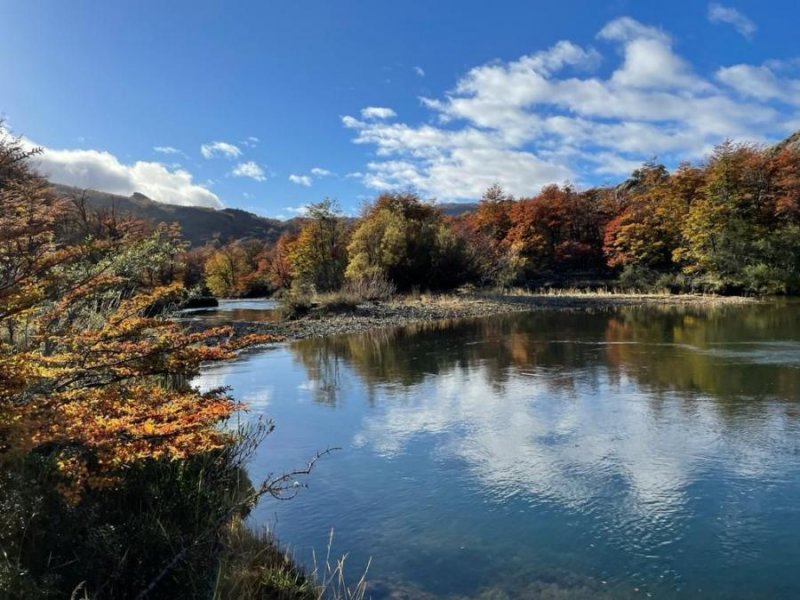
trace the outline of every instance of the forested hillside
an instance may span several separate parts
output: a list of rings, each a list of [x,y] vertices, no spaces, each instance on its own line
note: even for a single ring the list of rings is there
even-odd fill
[[[256,238],[274,242],[284,231],[291,230],[296,224],[292,221],[284,221],[262,217],[240,209],[229,209],[217,210],[203,207],[181,206],[154,201],[139,193],[128,197],[94,190],[83,190],[69,186],[55,184],[56,191],[62,196],[73,199],[83,199],[91,209],[105,211],[114,211],[121,216],[130,216],[155,222],[178,223],[185,239],[193,246],[201,245],[215,240],[221,243],[247,238]]]

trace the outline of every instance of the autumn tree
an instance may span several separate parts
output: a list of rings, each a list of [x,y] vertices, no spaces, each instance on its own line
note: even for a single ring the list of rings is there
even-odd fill
[[[292,265],[290,261],[293,246],[296,240],[295,236],[289,233],[284,232],[272,247],[267,250],[263,257],[265,263],[263,267],[266,271],[272,285],[277,289],[290,289],[292,282]]]
[[[217,249],[209,243],[202,246],[187,249],[183,255],[183,261],[184,265],[183,274],[183,284],[188,289],[205,287],[205,265]]]
[[[598,204],[591,194],[578,192],[569,186],[560,187],[552,185],[544,188],[536,197],[516,201],[510,212],[512,224],[505,241],[520,276],[528,277],[554,270],[595,269],[601,264],[602,226]]]
[[[174,384],[195,375],[202,361],[229,358],[236,346],[224,343],[229,331],[223,329],[186,335],[177,323],[153,314],[153,308],[179,299],[181,284],[141,276],[143,264],[153,268],[179,252],[177,240],[160,230],[144,237],[132,230],[118,239],[89,238],[66,246],[56,238],[56,224],[62,220],[70,204],[55,195],[46,182],[28,169],[27,154],[17,140],[6,137],[0,140],[0,460],[16,461],[34,452],[49,457],[61,474],[64,493],[75,499],[83,486],[109,486],[131,464],[163,457],[179,458],[225,446],[230,437],[214,425],[237,409],[237,403],[220,391],[202,394],[184,385]],[[206,342],[211,336],[223,341],[213,347]]]
[[[243,295],[251,297],[268,295],[273,289],[270,278],[268,259],[267,260],[268,250],[267,244],[258,239],[246,239],[238,242],[244,251],[246,269],[246,273],[244,277],[244,290]]]
[[[489,188],[484,194],[475,210],[455,220],[452,225],[455,233],[464,240],[468,260],[471,265],[477,282],[483,285],[489,284],[504,285],[511,283],[514,277],[509,260],[510,256],[505,240],[512,225],[511,210],[514,204],[513,198],[505,193],[500,186],[496,185]]]
[[[291,277],[297,285],[319,292],[325,292],[339,289],[344,281],[344,274],[348,259],[347,248],[349,233],[347,224],[341,216],[337,202],[327,199],[319,203],[310,205],[307,209],[299,234],[289,250],[288,261],[291,265]]]
[[[798,272],[798,245],[800,234],[793,207],[797,201],[797,152],[787,149],[776,154],[753,146],[727,142],[716,149],[705,168],[705,181],[682,226],[683,242],[675,252],[675,258],[681,262],[686,273],[705,278],[710,289],[723,290],[729,289],[768,292],[779,292],[797,288]]]
[[[603,251],[610,267],[638,267],[660,271],[670,271],[674,268],[673,253],[681,242],[681,225],[702,182],[702,178],[699,170],[685,163],[671,176],[663,166],[650,163],[637,170],[624,186],[624,208],[605,226]]]
[[[475,231],[493,242],[497,246],[505,239],[512,225],[510,210],[514,204],[513,197],[505,193],[499,185],[495,185],[486,190],[481,198],[475,211],[469,214],[468,219],[470,225]]]
[[[349,248],[350,260],[347,266],[346,276],[352,280],[367,277],[386,277],[400,289],[407,290],[415,286],[430,289],[439,289],[452,287],[462,282],[465,276],[465,254],[463,242],[450,228],[440,211],[431,204],[423,202],[415,193],[387,193],[378,197],[373,204],[366,208],[353,233]]]
[[[235,297],[243,295],[247,288],[247,277],[250,272],[247,253],[241,245],[236,243],[231,243],[218,249],[211,254],[205,264],[205,283],[210,292],[216,297]]]

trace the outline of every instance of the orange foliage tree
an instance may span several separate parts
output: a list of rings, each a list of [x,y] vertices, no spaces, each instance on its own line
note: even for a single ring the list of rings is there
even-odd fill
[[[632,265],[655,269],[669,270],[673,264],[672,256],[681,241],[681,224],[702,182],[700,170],[684,164],[671,176],[662,165],[647,164],[637,170],[627,184],[623,209],[606,225],[604,235],[604,252],[609,266],[616,267]]]
[[[77,237],[57,232],[73,213],[68,202],[56,196],[46,182],[28,169],[26,152],[18,140],[3,136],[0,140],[0,460],[12,461],[33,453],[50,457],[63,475],[63,492],[74,497],[83,485],[99,486],[113,483],[120,472],[134,463],[154,458],[179,458],[225,446],[231,439],[217,424],[240,406],[220,389],[203,394],[185,384],[203,361],[227,359],[239,347],[265,338],[231,340],[229,330],[223,328],[192,334],[184,332],[178,324],[158,315],[160,308],[178,299],[182,285],[162,280],[179,275],[173,267],[158,270],[179,255],[180,247],[173,233],[164,227],[147,234],[137,227],[124,226],[113,236],[89,237],[67,243],[61,240]]]
[[[465,248],[479,284],[506,285],[515,278],[510,265],[510,256],[505,240],[512,225],[511,210],[514,205],[514,199],[505,193],[500,186],[495,185],[489,188],[482,197],[476,209],[461,217],[453,219],[452,226],[455,233],[465,241]]]
[[[276,242],[263,256],[264,263],[261,268],[267,272],[270,281],[275,288],[280,289],[290,289],[293,280],[292,271],[292,265],[290,259],[295,241],[297,236],[284,232]]]
[[[517,260],[520,269],[525,273],[534,273],[557,269],[589,269],[597,267],[601,257],[601,218],[598,202],[589,194],[580,194],[570,187],[546,186],[535,198],[519,200],[510,210],[512,225],[508,233],[505,243]]]

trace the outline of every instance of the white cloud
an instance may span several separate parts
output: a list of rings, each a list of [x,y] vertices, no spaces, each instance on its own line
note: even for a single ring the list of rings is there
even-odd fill
[[[598,37],[602,39],[613,40],[624,42],[628,42],[641,39],[649,39],[658,40],[666,43],[670,43],[670,36],[661,29],[643,24],[630,17],[620,17],[609,22],[598,32]]]
[[[285,207],[279,212],[273,214],[274,217],[280,219],[291,219],[295,218],[299,216],[305,216],[307,212],[308,207],[307,203],[299,206],[293,206]]]
[[[419,66],[415,66],[414,68],[414,72],[420,77],[425,77],[426,74],[423,68]]]
[[[201,154],[207,159],[217,156],[223,156],[229,158],[236,158],[242,155],[241,150],[235,145],[221,141],[213,141],[215,142],[201,145]]]
[[[747,39],[751,39],[757,28],[755,23],[741,12],[734,8],[725,6],[719,3],[710,3],[708,10],[708,18],[710,22],[728,24],[734,27],[741,35]]]
[[[153,146],[153,150],[158,153],[170,155],[182,155],[183,153],[178,149],[171,146]]]
[[[327,169],[319,167],[315,167],[310,170],[310,174],[291,174],[288,179],[293,183],[307,187],[311,187],[316,177],[319,178],[335,176],[335,173]]]
[[[361,110],[361,115],[363,119],[378,120],[387,119],[395,117],[396,115],[395,111],[390,108],[382,107],[371,107],[366,107]]]
[[[253,136],[248,136],[246,139],[241,141],[240,143],[245,146],[250,148],[254,148],[260,141],[259,137]]]
[[[137,161],[132,164],[124,164],[114,155],[106,151],[75,149],[53,149],[44,147],[42,153],[33,157],[30,161],[38,171],[52,182],[128,196],[137,191],[158,202],[187,206],[199,206],[222,209],[223,205],[218,196],[202,185],[194,182],[191,173],[183,169],[172,169],[158,162]],[[37,146],[32,142],[24,140],[28,147]]]
[[[726,138],[762,142],[783,137],[799,119],[796,82],[769,68],[744,65],[720,69],[712,80],[697,73],[691,64],[675,52],[670,34],[625,16],[607,23],[598,34],[598,41],[611,50],[607,55],[563,39],[548,49],[507,62],[495,61],[470,69],[444,97],[421,99],[434,117],[420,124],[383,120],[372,106],[362,110],[360,118],[349,115],[342,117],[343,126],[355,132],[354,143],[374,146],[375,156],[360,179],[371,188],[380,190],[412,188],[441,199],[476,198],[492,182],[499,182],[515,195],[532,195],[544,184],[567,180],[586,185],[605,175],[624,175],[630,168],[654,157],[672,165],[683,159],[699,159]],[[596,76],[596,66],[611,59],[610,76]]]
[[[262,168],[253,161],[247,161],[249,162],[238,163],[231,173],[232,175],[238,177],[246,177],[261,182],[266,181],[267,177],[266,177]]]
[[[317,177],[322,177],[333,176],[334,174],[333,172],[327,169],[322,168],[318,167],[311,168],[311,174]]]
[[[757,66],[742,64],[732,66],[719,69],[716,74],[718,80],[734,89],[744,96],[763,101],[777,100],[800,106],[800,79],[793,79],[780,78],[770,67],[765,65]]]
[[[607,24],[598,34],[599,38],[624,43],[624,64],[612,74],[612,81],[623,86],[646,89],[692,88],[696,86],[702,88],[705,84],[691,73],[691,67],[673,52],[670,37],[659,29],[645,26],[630,18],[624,17]]]
[[[624,177],[630,174],[642,165],[642,160],[630,160],[611,152],[601,152],[592,154],[585,155],[584,159],[595,164],[593,172],[599,175],[606,175],[618,177]]]

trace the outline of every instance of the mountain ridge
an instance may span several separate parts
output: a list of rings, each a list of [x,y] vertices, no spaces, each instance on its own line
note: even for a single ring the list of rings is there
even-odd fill
[[[241,209],[234,208],[216,209],[204,207],[178,205],[155,201],[140,193],[136,192],[130,196],[126,196],[95,190],[87,190],[61,184],[54,184],[55,191],[66,197],[77,198],[84,197],[90,207],[103,210],[112,209],[122,215],[127,215],[155,222],[179,223],[184,237],[193,246],[199,246],[211,241],[217,240],[222,244],[239,239],[256,238],[274,242],[284,231],[292,231],[298,227],[298,219],[292,219],[285,221],[260,216]]]
[[[102,210],[113,209],[121,215],[127,215],[155,222],[178,223],[181,227],[184,238],[193,246],[201,246],[208,242],[216,240],[223,244],[239,239],[256,238],[273,244],[282,233],[296,231],[299,227],[300,217],[284,220],[260,216],[245,210],[236,208],[217,209],[205,207],[178,205],[155,201],[136,191],[130,197],[96,190],[79,188],[62,184],[53,184],[54,189],[61,195],[70,198],[79,198],[84,197],[90,207]],[[477,203],[446,203],[437,205],[445,215],[456,216],[475,209]]]

